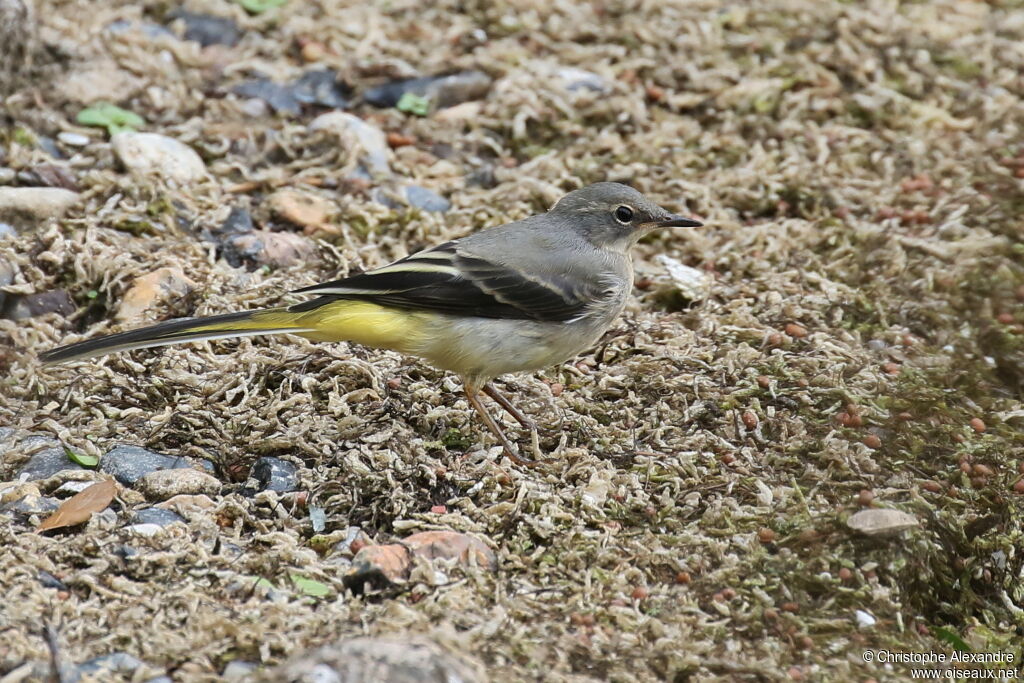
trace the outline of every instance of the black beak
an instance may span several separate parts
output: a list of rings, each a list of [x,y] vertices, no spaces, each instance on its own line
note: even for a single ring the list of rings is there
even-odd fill
[[[704,225],[699,221],[684,217],[680,215],[670,215],[667,219],[651,222],[651,227],[659,228],[670,227],[701,227]]]

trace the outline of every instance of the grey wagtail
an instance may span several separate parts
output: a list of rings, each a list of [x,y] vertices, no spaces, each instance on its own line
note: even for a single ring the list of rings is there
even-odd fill
[[[520,456],[479,399],[482,390],[525,427],[536,433],[535,425],[490,383],[494,378],[509,373],[537,370],[564,362],[592,346],[623,311],[634,279],[629,249],[650,230],[667,227],[700,227],[701,222],[669,213],[629,186],[605,181],[568,193],[549,212],[489,229],[415,253],[389,265],[351,277],[297,290],[318,297],[291,306],[172,321],[68,345],[42,353],[41,360],[50,364],[115,352],[184,342],[287,332],[317,341],[348,341],[419,357],[437,367],[460,375],[467,399],[503,447],[505,455],[517,465],[537,464]]]

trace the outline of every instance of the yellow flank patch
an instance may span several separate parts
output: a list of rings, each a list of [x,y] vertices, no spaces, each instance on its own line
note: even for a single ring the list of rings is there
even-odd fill
[[[382,348],[413,354],[421,347],[426,328],[426,315],[365,302],[337,300],[312,311],[290,315],[291,319],[288,324],[315,330],[299,334],[314,341],[352,341],[369,347]]]

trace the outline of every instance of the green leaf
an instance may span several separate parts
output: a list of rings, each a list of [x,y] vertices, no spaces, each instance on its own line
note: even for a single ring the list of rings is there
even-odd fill
[[[939,640],[951,645],[960,652],[968,652],[972,650],[971,646],[967,643],[953,630],[942,627],[936,627],[932,626],[930,629],[934,637]]]
[[[99,458],[95,456],[79,453],[62,444],[62,447],[66,456],[73,462],[87,468],[93,468],[97,466],[99,462]]]
[[[75,120],[83,125],[107,128],[108,134],[113,135],[118,132],[134,130],[145,125],[145,120],[139,115],[108,103],[98,103],[79,112]]]
[[[284,5],[288,0],[236,0],[243,8],[252,14],[260,14],[270,9]]]
[[[331,591],[330,587],[320,582],[302,576],[297,574],[291,574],[290,577],[296,588],[299,592],[312,597],[323,597],[330,595]]]
[[[420,116],[428,116],[430,109],[430,100],[424,97],[410,92],[406,92],[401,97],[395,106],[399,111]]]

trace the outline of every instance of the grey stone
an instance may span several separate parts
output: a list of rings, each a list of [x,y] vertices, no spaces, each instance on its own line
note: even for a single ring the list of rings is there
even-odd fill
[[[166,526],[173,523],[178,522],[186,523],[183,517],[172,511],[159,508],[152,507],[142,509],[135,512],[132,519],[132,524],[155,524],[159,526]]]
[[[129,674],[143,666],[143,662],[129,653],[123,652],[113,652],[86,661],[78,666],[80,672],[91,675],[103,672],[122,674]]]
[[[186,468],[160,470],[147,473],[136,482],[136,487],[150,499],[165,500],[178,495],[216,494],[221,489],[221,483],[216,477],[196,469]]]
[[[451,206],[451,202],[445,198],[429,189],[415,185],[410,185],[405,187],[404,193],[409,205],[430,212],[446,212]]]
[[[191,464],[186,458],[160,454],[134,445],[118,445],[101,457],[99,471],[113,475],[120,483],[131,486],[148,473],[160,470],[190,468]]]
[[[84,147],[91,143],[91,138],[85,135],[71,132],[62,132],[57,135],[57,139],[61,142],[69,146],[76,147]]]
[[[38,515],[51,513],[59,507],[60,503],[57,499],[45,496],[27,495],[22,498],[3,504],[0,508],[0,512],[25,516]]]
[[[7,295],[4,299],[3,308],[0,312],[0,317],[12,320],[22,320],[52,313],[57,313],[63,316],[68,316],[75,312],[76,306],[67,291],[60,289],[50,291],[20,295]]]
[[[236,45],[240,40],[242,33],[235,21],[229,18],[179,9],[176,9],[168,14],[170,19],[181,20],[184,25],[184,40],[197,42],[204,47],[217,44],[232,46]]]
[[[299,484],[298,480],[297,467],[292,463],[273,457],[261,457],[256,461],[251,474],[258,481],[260,491],[269,490],[279,492],[286,492],[296,490]]]
[[[80,470],[87,469],[70,460],[63,448],[58,446],[46,448],[34,453],[29,460],[18,472],[19,478],[25,478],[30,481],[46,479],[66,470]],[[47,437],[30,437],[18,443],[18,450],[25,449],[28,439],[39,439]]]
[[[8,185],[14,182],[17,177],[17,172],[10,168],[4,167],[0,167],[0,185]]]
[[[191,148],[176,139],[153,133],[121,132],[114,135],[111,140],[112,148],[119,159],[128,170],[139,175],[151,175],[177,184],[186,185],[203,179],[206,175],[206,167],[200,156]]]
[[[221,679],[224,681],[240,681],[245,680],[258,668],[257,664],[241,660],[234,660],[227,664],[222,673]]]
[[[463,102],[479,99],[486,95],[491,85],[491,78],[481,71],[467,71],[454,74],[406,79],[394,81],[366,90],[363,95],[364,101],[376,107],[394,107],[405,94],[412,94],[430,101],[432,107],[437,108],[450,107]]]
[[[57,187],[0,187],[0,220],[22,227],[35,227],[39,222],[52,218],[60,218],[75,204],[79,201],[79,193]]]
[[[357,638],[333,643],[293,657],[285,664],[270,672],[267,680],[308,681],[326,682],[385,681],[392,683],[427,683],[434,682],[461,683],[474,683],[486,680],[485,670],[481,663],[469,659],[466,655],[450,652],[433,642],[420,636],[402,637]]]
[[[320,115],[310,123],[309,128],[313,131],[329,131],[341,137],[345,143],[357,148],[360,153],[360,159],[367,173],[373,176],[385,176],[390,175],[388,156],[389,149],[385,134],[377,127],[364,121],[358,117],[344,112],[333,111]]]

